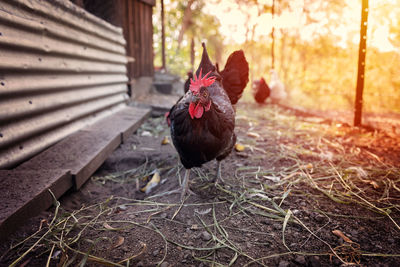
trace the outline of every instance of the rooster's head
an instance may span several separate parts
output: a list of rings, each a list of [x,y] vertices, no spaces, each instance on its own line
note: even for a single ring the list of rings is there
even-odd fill
[[[212,72],[210,71],[202,77],[202,68],[197,78],[195,73],[194,78],[190,80],[190,86],[189,88],[192,93],[192,97],[189,106],[189,113],[192,119],[197,118],[201,118],[204,112],[210,110],[211,105],[211,101],[209,93],[207,87],[214,83],[216,77],[207,77]]]

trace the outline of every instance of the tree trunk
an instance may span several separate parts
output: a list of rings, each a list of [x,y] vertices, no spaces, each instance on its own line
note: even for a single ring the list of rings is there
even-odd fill
[[[178,49],[180,48],[183,38],[185,32],[189,27],[191,23],[192,11],[192,6],[194,2],[194,0],[189,0],[184,12],[182,20],[182,24],[181,29],[179,33],[178,40]]]

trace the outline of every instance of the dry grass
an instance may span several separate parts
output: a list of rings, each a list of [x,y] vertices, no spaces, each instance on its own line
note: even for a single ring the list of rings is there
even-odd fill
[[[172,245],[190,251],[195,260],[213,266],[232,266],[240,258],[245,259],[246,266],[256,263],[262,266],[267,266],[264,260],[287,255],[324,255],[338,258],[343,264],[359,264],[361,257],[399,257],[400,255],[392,254],[373,253],[362,250],[360,244],[353,242],[345,242],[339,246],[334,246],[320,236],[328,223],[317,229],[300,218],[295,210],[297,198],[310,198],[313,203],[328,198],[339,205],[356,205],[374,212],[380,217],[388,219],[400,232],[399,219],[392,216],[393,211],[400,211],[400,169],[388,163],[381,157],[368,150],[356,145],[351,145],[347,139],[352,137],[354,142],[374,143],[381,137],[379,133],[358,133],[356,137],[350,134],[351,128],[345,129],[337,125],[322,124],[321,120],[308,118],[301,120],[275,107],[249,112],[239,109],[238,120],[239,143],[245,144],[248,162],[258,162],[262,159],[270,159],[270,168],[260,165],[240,167],[230,174],[225,185],[217,187],[219,197],[215,200],[195,204],[167,203],[153,198],[138,200],[116,197],[109,197],[105,201],[73,211],[65,211],[56,200],[53,221],[43,223],[37,232],[11,247],[3,258],[13,259],[12,267],[21,264],[29,253],[46,256],[49,265],[56,253],[60,254],[59,266],[84,265],[89,262],[109,266],[129,266],[131,262],[145,251],[147,244],[141,244],[142,250],[116,262],[93,254],[92,249],[101,240],[109,238],[101,233],[96,240],[86,240],[86,233],[90,231],[112,231],[116,232],[136,227],[141,227],[158,234],[164,243],[163,257],[157,264],[161,264],[167,256]],[[230,234],[232,228],[227,222],[240,214],[252,221],[255,217],[282,223],[281,235],[282,245],[287,250],[257,258],[249,254]],[[211,240],[202,247],[193,246],[172,240],[153,223],[153,219],[166,210],[175,210],[175,216],[182,207],[196,207],[196,219],[202,229],[210,234]],[[289,225],[296,225],[308,234],[308,239],[313,238],[320,241],[324,248],[316,251],[295,250],[288,247],[286,231]],[[108,182],[121,183],[135,182],[150,175],[155,168],[147,160],[144,164],[134,169],[101,177],[93,177],[94,181],[104,184]],[[114,218],[115,210],[130,206],[140,206],[138,219],[120,220]],[[180,167],[159,163],[158,169],[163,168],[167,176],[179,175]],[[315,207],[315,210],[330,220],[340,217],[350,218],[353,216],[337,213],[326,213]],[[219,261],[217,255],[220,250],[228,251],[230,257],[228,264]],[[235,229],[237,235],[251,233],[266,235],[270,234],[252,229]],[[217,207],[228,206],[229,216],[222,219],[217,216]],[[202,181],[210,181],[209,174],[198,168],[195,176]],[[141,131],[152,129],[149,125],[145,124]],[[271,143],[259,141],[266,136]],[[315,195],[310,195],[310,191],[304,188],[312,188]],[[259,135],[246,135],[245,132],[253,132]],[[81,244],[90,242],[90,247]],[[353,218],[363,219],[362,215]],[[157,129],[158,134],[164,129]],[[288,164],[277,164],[282,161]]]

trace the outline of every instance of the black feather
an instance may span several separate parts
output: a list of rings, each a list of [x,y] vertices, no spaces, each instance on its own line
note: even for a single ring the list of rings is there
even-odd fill
[[[193,77],[193,71],[192,73],[191,71],[187,73],[188,77],[185,82],[184,87],[184,93],[186,94],[189,89],[190,85],[190,81]]]

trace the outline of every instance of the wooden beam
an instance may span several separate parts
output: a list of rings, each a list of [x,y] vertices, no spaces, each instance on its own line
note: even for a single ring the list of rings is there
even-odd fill
[[[162,68],[165,69],[166,69],[166,65],[165,50],[165,28],[164,7],[164,0],[161,0],[161,22],[162,30],[161,28],[162,34],[161,38],[162,40]]]
[[[365,69],[366,45],[367,33],[368,11],[368,0],[362,0],[361,21],[360,37],[359,50],[358,66],[357,83],[356,90],[355,107],[354,122],[354,126],[360,126],[362,123],[362,118],[363,96]]]
[[[151,6],[155,6],[156,2],[156,0],[139,0],[142,2],[146,4]]]

